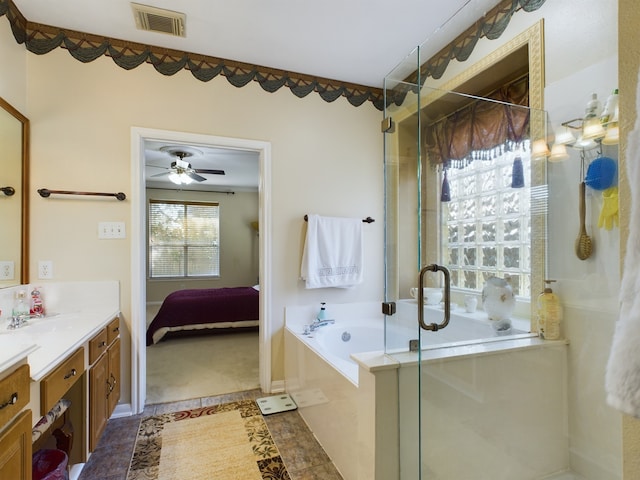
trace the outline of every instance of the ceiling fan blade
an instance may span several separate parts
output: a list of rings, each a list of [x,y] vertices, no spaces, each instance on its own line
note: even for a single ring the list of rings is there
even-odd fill
[[[192,169],[197,173],[207,174],[218,175],[225,175],[225,171],[224,170],[214,169]]]
[[[151,177],[157,177],[169,175],[170,172],[162,172],[164,173],[154,174],[156,175],[151,175]]]
[[[187,175],[194,180],[201,182],[206,180],[206,178],[199,175],[193,171],[187,171],[186,174]]]

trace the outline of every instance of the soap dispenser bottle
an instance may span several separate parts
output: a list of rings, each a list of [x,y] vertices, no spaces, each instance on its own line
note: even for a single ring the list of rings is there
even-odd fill
[[[322,304],[321,302],[321,306],[320,310],[317,315],[316,320],[319,322],[327,319],[326,307],[326,303],[323,302]]]
[[[20,316],[29,315],[29,307],[26,301],[26,291],[20,290],[16,292],[14,307],[13,310],[13,316]]]
[[[538,323],[538,331],[540,336],[548,340],[556,340],[560,338],[560,323],[562,319],[562,309],[559,298],[552,290],[549,285],[556,280],[544,280],[547,285],[542,293],[538,297],[537,301]]]

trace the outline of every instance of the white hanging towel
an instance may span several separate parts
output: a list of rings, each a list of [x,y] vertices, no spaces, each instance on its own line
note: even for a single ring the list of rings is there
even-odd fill
[[[605,386],[608,404],[624,413],[640,418],[640,269],[640,119],[636,119],[634,130],[629,135],[628,140],[626,164],[631,196],[629,234],[627,242],[620,296],[620,313],[616,325],[605,377]],[[640,111],[640,77],[638,87],[638,111]]]
[[[363,282],[363,262],[362,223],[361,219],[335,217],[324,217],[315,215],[308,215],[308,222],[306,238],[302,256],[301,275],[307,289],[333,287],[348,288]]]

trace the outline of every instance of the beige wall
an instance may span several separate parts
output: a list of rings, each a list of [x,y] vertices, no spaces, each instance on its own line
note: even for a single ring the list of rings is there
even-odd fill
[[[629,204],[630,192],[624,164],[628,156],[626,150],[626,136],[633,129],[637,119],[637,101],[638,73],[640,66],[640,35],[637,28],[640,23],[640,7],[636,0],[619,0],[619,44],[625,46],[619,50],[619,63],[621,132],[621,180],[619,190],[620,197],[621,245],[621,259],[624,258],[629,222]],[[623,471],[625,480],[640,479],[640,420],[625,415],[622,419],[623,427]]]
[[[250,224],[258,219],[258,192],[236,192],[232,194],[225,194],[210,192],[204,192],[146,189],[147,198],[157,200],[186,200],[206,202],[218,202],[220,207],[220,231],[221,237],[220,278],[201,280],[194,279],[172,280],[147,280],[146,302],[160,302],[170,293],[177,290],[189,288],[216,288],[254,285],[258,283],[258,238],[257,233]]]
[[[2,77],[11,77],[0,94],[11,99],[12,85],[26,85],[29,108],[25,112],[32,124],[31,225],[31,279],[37,279],[37,261],[52,260],[55,281],[113,279],[120,281],[123,318],[129,329],[132,323],[131,298],[131,239],[104,241],[97,238],[98,221],[123,221],[128,231],[140,221],[132,215],[130,203],[109,199],[78,197],[40,198],[35,191],[40,188],[131,193],[131,127],[139,127],[265,141],[271,144],[271,185],[267,185],[272,230],[271,249],[267,252],[271,266],[272,381],[283,380],[282,330],[286,305],[376,300],[382,298],[383,276],[382,136],[379,131],[380,112],[368,103],[356,109],[343,98],[327,104],[316,93],[300,100],[286,88],[271,95],[254,83],[240,89],[230,85],[222,76],[204,84],[183,71],[171,77],[160,76],[149,64],[127,72],[105,57],[84,65],[74,59],[62,48],[41,56],[25,53],[26,72],[3,70]],[[368,258],[364,283],[353,289],[306,290],[298,278],[303,231],[303,216],[308,213],[340,216],[373,217],[378,221],[365,227],[365,252]],[[4,17],[0,19],[0,61],[15,51],[15,43]],[[128,374],[131,352],[129,332],[123,332],[123,370]],[[124,377],[122,403],[130,401],[129,379]]]

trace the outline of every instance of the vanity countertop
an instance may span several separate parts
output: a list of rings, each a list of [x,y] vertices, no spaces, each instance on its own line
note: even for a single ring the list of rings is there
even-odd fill
[[[0,320],[0,372],[26,359],[29,365],[32,380],[38,382],[68,356],[90,339],[119,314],[119,283],[115,281],[83,281],[79,282],[52,282],[37,287],[41,292],[47,315],[41,318],[30,319],[26,325],[14,330],[8,330],[6,314]],[[10,312],[18,292],[23,291],[26,295],[33,290],[34,285],[21,285],[0,290],[0,311]]]
[[[23,361],[30,354],[35,351],[38,347],[36,344],[29,341],[23,342],[17,342],[11,339],[5,339],[4,337],[0,337],[0,373],[13,365]]]
[[[69,355],[89,340],[120,313],[116,307],[96,307],[68,313],[57,314],[53,313],[41,318],[30,319],[27,325],[15,330],[7,330],[4,325],[0,327],[0,371],[20,361],[26,356],[30,367],[30,373],[32,381],[39,381],[44,377]]]

